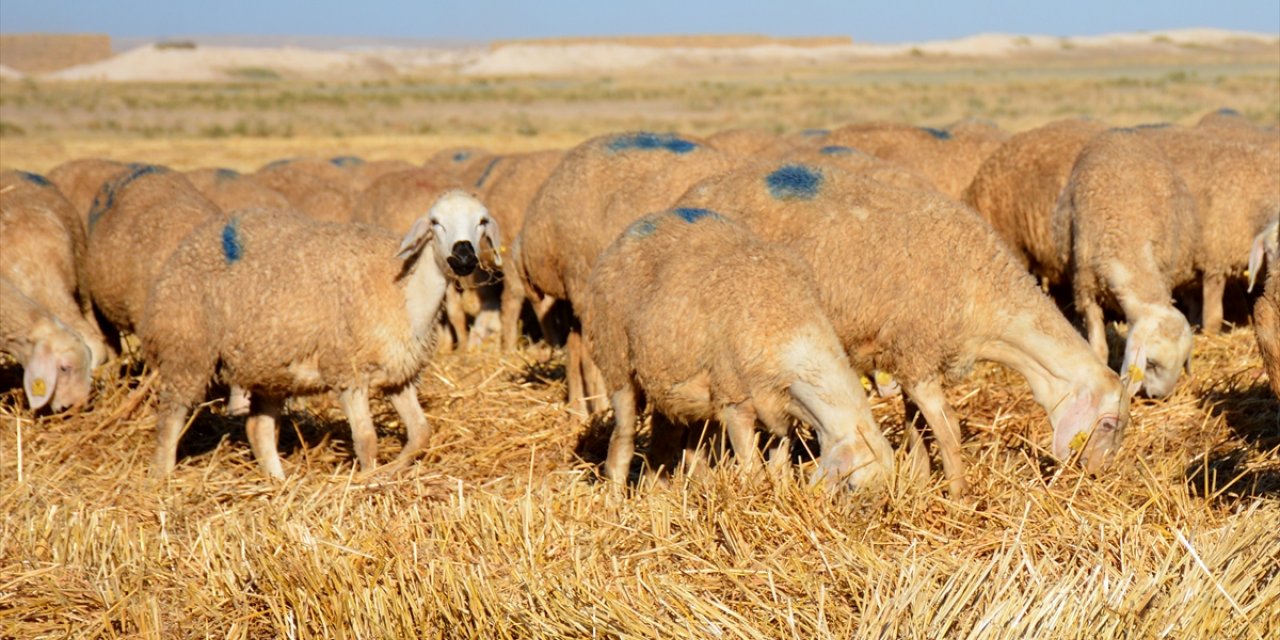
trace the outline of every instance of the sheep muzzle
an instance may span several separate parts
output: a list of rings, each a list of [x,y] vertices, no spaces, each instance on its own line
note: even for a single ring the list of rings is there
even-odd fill
[[[474,272],[478,265],[478,259],[473,244],[468,241],[459,241],[453,245],[451,255],[447,258],[447,262],[455,274],[459,276],[467,276]]]

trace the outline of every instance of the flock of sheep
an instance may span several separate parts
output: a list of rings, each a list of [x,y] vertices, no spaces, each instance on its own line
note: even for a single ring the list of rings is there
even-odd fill
[[[638,417],[652,413],[648,469],[689,469],[704,462],[704,423],[718,424],[739,464],[751,470],[762,463],[758,427],[771,436],[770,464],[787,464],[796,422],[811,426],[821,449],[816,481],[855,488],[882,485],[894,474],[894,452],[871,413],[867,392],[902,393],[934,434],[950,492],[966,491],[959,422],[944,390],[983,359],[1021,373],[1053,427],[1052,454],[1096,471],[1113,459],[1128,424],[1130,395],[1166,396],[1191,364],[1193,320],[1208,334],[1222,328],[1224,287],[1247,273],[1249,289],[1268,262],[1264,292],[1253,301],[1253,322],[1273,389],[1280,397],[1280,268],[1276,268],[1280,188],[1280,134],[1223,109],[1190,126],[1160,125],[1116,128],[1088,119],[1063,120],[1011,136],[991,125],[965,121],[943,130],[876,122],[786,136],[739,128],[704,138],[640,131],[599,136],[570,150],[498,155],[475,149],[447,149],[420,165],[350,158],[277,160],[248,175],[221,168],[180,173],[160,166],[85,159],[65,163],[44,176],[14,170],[0,174],[0,346],[24,367],[24,391],[32,409],[75,410],[92,394],[92,370],[109,360],[130,333],[159,380],[154,473],[172,472],[181,430],[216,381],[231,388],[227,412],[246,416],[247,438],[264,474],[282,479],[276,423],[289,396],[335,391],[349,423],[360,468],[379,469],[370,392],[386,393],[408,434],[395,466],[413,461],[432,433],[418,399],[416,381],[443,338],[463,348],[499,334],[503,349],[516,348],[522,305],[530,302],[541,339],[565,346],[569,409],[581,417],[612,408],[615,424],[603,473],[618,483],[630,477]],[[1117,311],[1129,326],[1119,373],[1109,368],[1105,313]],[[907,420],[907,465],[915,482],[928,481],[930,462],[914,420]],[[1173,304],[1192,285],[1202,292],[1185,300],[1191,319]]]

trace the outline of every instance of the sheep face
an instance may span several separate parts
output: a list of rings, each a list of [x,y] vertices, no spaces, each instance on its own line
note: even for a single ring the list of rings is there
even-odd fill
[[[485,206],[471,195],[456,190],[443,194],[431,208],[427,216],[418,220],[402,242],[399,254],[404,257],[421,249],[428,242],[432,243],[434,258],[440,271],[458,278],[467,276],[474,272],[479,265],[478,252],[486,247],[494,255],[497,266],[501,266],[498,250],[501,244],[498,228]]]
[[[59,411],[81,404],[88,398],[91,390],[91,369],[92,355],[89,349],[72,330],[64,326],[56,328],[50,327],[38,329],[35,335],[35,345],[31,356],[24,367],[24,390],[33,411],[48,404],[52,410]]]
[[[1184,316],[1170,307],[1136,320],[1129,331],[1121,373],[1130,375],[1130,390],[1135,391],[1140,387],[1149,397],[1160,398],[1170,395],[1183,369],[1189,372],[1193,335],[1192,328]]]
[[[1129,420],[1128,393],[1112,371],[1108,376],[1093,385],[1075,390],[1050,412],[1050,420],[1054,428],[1053,453],[1058,460],[1067,461],[1078,454],[1087,472],[1096,474],[1109,465],[1119,449]]]

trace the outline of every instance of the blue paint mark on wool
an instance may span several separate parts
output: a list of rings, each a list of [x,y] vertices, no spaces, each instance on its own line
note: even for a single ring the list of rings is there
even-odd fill
[[[831,131],[827,129],[805,129],[799,134],[803,137],[819,137],[828,135]]]
[[[330,159],[330,163],[337,167],[344,168],[362,165],[365,161],[361,158],[357,156],[348,155],[346,156],[338,156]]]
[[[273,169],[287,165],[293,162],[295,160],[292,158],[285,158],[272,161],[263,166],[261,170]]]
[[[1218,114],[1228,116],[1238,116],[1242,115],[1240,112],[1233,108],[1228,107],[1218,108],[1217,112]]]
[[[52,183],[43,176],[38,174],[22,171],[18,171],[19,175],[26,181],[41,187],[49,187]]]
[[[215,172],[215,177],[216,181],[221,182],[237,179],[240,175],[238,172],[232,169],[224,168],[218,168]]]
[[[467,151],[456,151],[452,157],[452,161],[456,163],[460,163],[466,161],[471,155],[471,153]]]
[[[822,174],[808,166],[794,165],[785,165],[769,174],[766,178],[766,184],[771,195],[777,199],[801,199],[806,200],[815,198],[820,190],[823,179]]]
[[[697,144],[669,133],[659,134],[648,132],[637,132],[616,136],[609,141],[607,147],[611,151],[616,152],[630,150],[664,150],[678,154],[685,154],[697,148]]]
[[[88,217],[88,227],[91,232],[101,217],[115,206],[115,202],[119,192],[131,183],[141,177],[153,174],[163,174],[169,171],[166,167],[135,163],[131,163],[127,174],[119,176],[103,185],[95,195]]]
[[[860,151],[851,147],[838,145],[831,145],[820,148],[820,153],[833,156],[842,156],[861,155]]]
[[[950,132],[944,129],[940,129],[928,127],[920,127],[921,130],[929,134],[936,139],[941,140],[949,140],[952,136]]]
[[[238,219],[232,218],[224,227],[221,234],[221,238],[222,248],[227,264],[232,264],[238,261],[243,255],[243,247],[238,229]]]
[[[715,220],[724,220],[720,215],[710,210],[699,208],[677,208],[672,212],[687,223],[694,223],[701,219],[708,218]]]
[[[629,226],[625,233],[626,236],[632,238],[642,238],[653,234],[657,228],[657,222],[651,218],[642,218]]]
[[[503,157],[499,156],[491,160],[487,165],[484,170],[475,183],[475,188],[480,188],[482,187],[494,168]]]

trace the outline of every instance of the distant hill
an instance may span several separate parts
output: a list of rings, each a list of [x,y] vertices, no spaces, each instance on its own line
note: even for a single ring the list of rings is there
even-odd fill
[[[599,37],[570,37],[502,40],[492,42],[489,49],[494,50],[510,46],[562,46],[585,45],[617,45],[656,48],[677,48],[726,49],[773,45],[799,48],[844,46],[853,44],[853,38],[846,36],[779,37],[756,34],[705,34],[701,35],[667,35]]]

